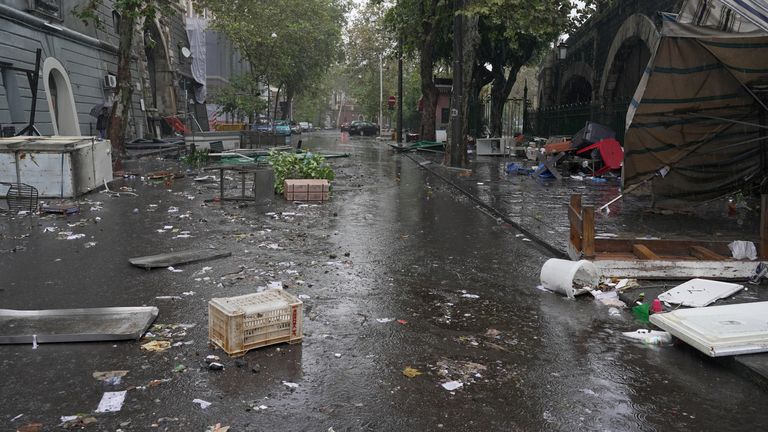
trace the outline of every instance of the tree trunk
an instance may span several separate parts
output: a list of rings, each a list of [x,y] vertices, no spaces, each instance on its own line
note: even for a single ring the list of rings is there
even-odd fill
[[[420,129],[420,139],[430,141],[436,141],[436,110],[439,94],[433,78],[434,64],[434,53],[437,34],[437,28],[430,18],[435,18],[437,11],[438,0],[430,0],[429,11],[422,11],[422,35],[424,39],[420,47],[420,75],[421,89],[423,101]]]
[[[274,108],[272,119],[276,119],[278,106],[279,104],[280,91],[281,91],[283,85],[281,84],[280,84],[276,93],[275,99]]]
[[[292,105],[295,91],[292,85],[286,85],[286,110],[282,114],[282,120],[293,120],[292,115]]]
[[[117,92],[111,115],[109,137],[113,151],[113,170],[122,170],[122,161],[125,155],[125,146],[124,139],[129,119],[132,100],[133,88],[131,80],[131,51],[135,30],[134,26],[135,20],[130,14],[124,14],[119,26],[119,44],[117,78]]]
[[[502,123],[504,107],[508,97],[516,81],[517,75],[522,65],[515,65],[505,72],[502,64],[494,64],[494,79],[492,83],[491,96],[490,128],[492,137],[501,137],[503,133],[503,123]]]

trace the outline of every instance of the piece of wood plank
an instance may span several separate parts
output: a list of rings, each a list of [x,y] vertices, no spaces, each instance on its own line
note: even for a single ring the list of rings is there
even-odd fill
[[[633,245],[633,252],[639,259],[644,260],[660,260],[659,256],[652,251],[646,246],[638,243]]]
[[[193,249],[169,253],[140,257],[130,258],[129,261],[132,265],[148,269],[155,268],[163,268],[171,266],[215,259],[231,256],[231,252],[214,249]]]
[[[601,274],[605,277],[631,278],[655,280],[688,280],[694,278],[704,278],[718,280],[747,280],[754,274],[755,268],[760,262],[756,261],[738,261],[734,260],[716,261],[705,261],[693,260],[683,261],[677,260],[659,261],[655,260],[621,259],[597,259],[592,262],[601,270]]]
[[[730,256],[730,251],[728,248],[729,241],[711,241],[677,240],[646,239],[640,238],[634,239],[622,238],[599,238],[595,240],[596,244],[596,250],[599,252],[625,252],[632,253],[632,248],[635,243],[642,243],[655,252],[660,255],[669,255],[690,256],[690,250],[692,246],[702,246],[718,254],[726,257]]]
[[[699,245],[695,245],[690,247],[691,255],[695,257],[700,260],[708,260],[719,261],[727,258],[710,250],[705,247]]]
[[[582,238],[582,249],[585,257],[589,258],[594,257],[596,252],[595,245],[595,210],[593,206],[584,206],[582,215],[583,219]]]

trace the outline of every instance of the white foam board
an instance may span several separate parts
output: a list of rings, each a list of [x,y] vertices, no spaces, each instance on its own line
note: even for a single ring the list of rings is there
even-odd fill
[[[715,357],[764,352],[768,352],[768,302],[756,302],[739,304],[689,309],[679,309],[672,312],[655,314],[651,315],[650,321],[655,325],[710,356]]]
[[[660,300],[668,303],[691,307],[703,307],[713,303],[717,300],[728,297],[744,288],[742,285],[697,278],[690,280],[657,296]]]

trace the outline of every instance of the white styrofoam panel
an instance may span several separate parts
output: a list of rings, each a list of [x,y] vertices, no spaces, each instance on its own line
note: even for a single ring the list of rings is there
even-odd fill
[[[715,302],[716,300],[728,297],[744,288],[743,285],[697,278],[690,280],[667,291],[657,297],[662,301],[689,307],[703,307]]]
[[[668,332],[708,355],[714,357],[764,352],[768,352],[768,302],[756,302],[739,304],[688,309],[679,309],[672,312],[655,314],[651,315],[650,320],[653,324]]]

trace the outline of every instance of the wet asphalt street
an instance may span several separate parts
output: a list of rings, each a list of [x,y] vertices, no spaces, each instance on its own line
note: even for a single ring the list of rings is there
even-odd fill
[[[331,160],[338,175],[331,203],[302,207],[279,199],[265,206],[205,203],[218,194],[217,185],[193,183],[189,175],[168,185],[128,178],[112,185],[133,188],[138,195],[113,198],[98,192],[85,196],[80,215],[69,217],[21,217],[0,219],[0,308],[31,309],[155,305],[160,311],[156,324],[194,324],[189,330],[177,329],[174,342],[188,342],[159,353],[141,351],[139,341],[0,346],[0,430],[9,431],[36,420],[44,424],[44,430],[60,430],[60,416],[94,413],[104,391],[128,390],[124,405],[118,413],[96,414],[87,431],[202,431],[219,422],[233,431],[602,431],[735,431],[768,429],[768,394],[721,362],[716,362],[683,345],[658,347],[633,344],[619,333],[641,327],[627,312],[618,318],[609,317],[606,308],[584,298],[574,301],[536,289],[546,252],[523,240],[514,229],[479,210],[472,202],[404,156],[393,154],[385,143],[366,137],[340,142],[338,133],[324,132],[303,137],[306,148],[350,153],[352,157]],[[306,295],[303,344],[273,346],[251,351],[238,362],[207,344],[207,300],[248,293],[279,280],[290,293]],[[128,265],[127,258],[208,245],[232,251],[231,258],[180,266],[183,272],[142,270]],[[93,371],[130,370],[119,385],[111,386],[92,378]],[[207,354],[220,354],[226,370],[209,372],[203,359]],[[145,173],[161,161],[134,163],[129,169]],[[60,240],[58,230],[86,234],[78,240]],[[440,385],[454,380],[464,385],[450,392]],[[402,373],[409,366],[423,374],[410,378]],[[212,403],[205,410],[191,400],[198,398]],[[160,300],[157,296],[180,296],[175,300]],[[558,229],[544,229],[558,238]]]

